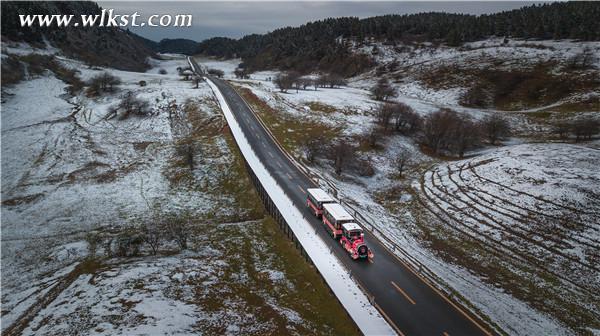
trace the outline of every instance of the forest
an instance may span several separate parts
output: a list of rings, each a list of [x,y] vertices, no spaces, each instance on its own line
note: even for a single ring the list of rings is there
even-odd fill
[[[199,42],[197,53],[223,58],[242,57],[244,66],[252,71],[271,68],[304,72],[318,70],[352,77],[374,65],[368,55],[350,53],[349,39],[361,42],[371,39],[391,44],[421,42],[444,43],[451,46],[458,46],[465,42],[480,40],[492,36],[512,38],[543,39],[575,39],[589,41],[600,39],[600,26],[597,21],[600,16],[600,2],[565,2],[530,6],[514,10],[480,16],[461,14],[435,13],[423,13],[407,15],[388,15],[360,19],[351,17],[333,18],[308,23],[298,27],[285,27],[263,35],[254,34],[238,39],[218,37]]]

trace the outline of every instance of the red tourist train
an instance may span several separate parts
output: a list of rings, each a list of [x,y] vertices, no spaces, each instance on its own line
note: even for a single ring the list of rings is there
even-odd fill
[[[374,255],[365,242],[363,230],[353,217],[345,210],[343,206],[336,202],[334,199],[321,189],[315,188],[309,188],[307,191],[307,206],[317,218],[322,218],[323,223],[334,239],[339,239],[341,244],[354,260],[361,259],[372,259]]]

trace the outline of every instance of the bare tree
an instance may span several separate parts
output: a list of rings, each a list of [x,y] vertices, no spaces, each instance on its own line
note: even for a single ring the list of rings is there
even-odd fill
[[[394,124],[396,131],[406,134],[411,134],[416,132],[420,129],[422,122],[422,118],[409,106],[403,103],[397,103],[393,116],[394,118]]]
[[[295,71],[289,71],[285,73],[286,81],[290,83],[290,88],[294,88],[297,93],[301,87],[301,75],[299,72]]]
[[[183,218],[172,218],[168,220],[166,226],[168,231],[170,235],[175,241],[181,250],[187,249],[189,231],[189,223],[187,217]]]
[[[153,224],[146,224],[141,228],[142,236],[143,241],[152,249],[152,255],[156,255],[161,245],[162,247],[164,236],[164,229],[159,226],[161,225]]]
[[[88,82],[89,87],[88,90],[88,94],[96,95],[102,92],[113,92],[116,87],[121,84],[121,79],[107,72],[104,72],[91,78]]]
[[[457,155],[461,158],[463,158],[466,151],[479,145],[481,137],[481,128],[467,115],[461,114],[456,122],[452,126],[449,142],[449,148],[453,154]]]
[[[388,80],[384,78],[381,78],[378,82],[371,90],[372,95],[375,100],[383,101],[387,101],[388,99],[396,96],[396,92],[394,88],[390,85]]]
[[[569,134],[572,130],[572,126],[568,123],[564,122],[560,122],[560,123],[554,125],[552,129],[552,133],[556,135],[562,140],[564,140],[568,138]]]
[[[326,144],[326,139],[322,136],[318,136],[312,137],[305,141],[304,146],[305,157],[308,162],[313,163],[318,156],[321,155]]]
[[[102,238],[102,244],[106,258],[107,257],[112,259],[113,253],[112,247],[114,238],[108,234]]]
[[[368,177],[372,176],[375,174],[375,170],[372,163],[370,158],[366,158],[368,159],[362,159],[354,160],[354,167],[359,175],[359,176],[363,176]]]
[[[126,119],[132,113],[136,115],[142,116],[146,115],[150,113],[150,105],[148,101],[137,98],[132,91],[127,91],[124,95],[122,99],[117,108],[118,111],[121,111],[120,119]]]
[[[442,109],[431,114],[425,118],[423,126],[422,143],[431,149],[435,154],[439,154],[441,150],[447,148],[448,144],[449,136],[451,133],[452,126],[458,121],[458,116],[456,112],[448,109]]]
[[[396,110],[396,104],[386,103],[381,105],[376,112],[377,123],[384,131],[388,131],[393,117]]]
[[[242,79],[246,79],[250,78],[248,71],[244,68],[241,68],[239,67],[234,70],[234,74],[236,77],[237,78]]]
[[[86,234],[85,239],[88,245],[87,244],[88,250],[88,258],[93,259],[95,259],[98,244],[101,243],[101,239],[100,235],[96,232],[90,232]]]
[[[490,94],[486,89],[482,83],[476,83],[463,94],[460,99],[460,104],[464,106],[477,107],[487,107],[491,102],[492,98]]]
[[[292,88],[294,82],[293,78],[292,78],[286,74],[279,73],[276,77],[275,76],[274,82],[282,93],[286,93],[290,88]]]
[[[328,84],[330,88],[340,87],[343,86],[347,85],[347,84],[346,80],[342,77],[338,75],[334,74],[330,74],[325,78],[327,78]]]
[[[575,141],[579,142],[583,140],[591,140],[592,137],[600,132],[600,121],[590,118],[583,118],[577,120],[573,122],[571,127],[572,131],[576,138]]]
[[[375,125],[373,125],[373,126],[369,128],[363,137],[366,141],[368,146],[372,149],[376,148],[383,137],[383,132],[382,128]]]
[[[481,128],[491,145],[496,145],[497,141],[502,139],[507,136],[509,136],[511,131],[509,122],[504,118],[497,113],[492,113],[482,120],[481,124]]]
[[[142,237],[138,230],[134,228],[127,228],[120,233],[117,238],[117,247],[116,254],[121,257],[126,257],[135,256],[139,254],[139,250],[141,245],[143,241]]]
[[[313,85],[313,80],[309,78],[303,78],[301,79],[300,80],[300,84],[303,90],[307,90],[307,88]]]
[[[342,77],[338,75],[334,74],[321,74],[317,80],[318,85],[321,87],[326,87],[333,88],[347,85],[347,84],[346,80]]]
[[[312,80],[312,86],[313,86],[315,91],[319,90],[318,89],[321,85],[320,78],[315,78],[317,79]]]
[[[402,148],[397,155],[395,161],[397,173],[401,179],[405,169],[405,167],[408,165],[412,162],[412,153],[406,149]]]
[[[343,171],[347,166],[354,158],[354,149],[349,143],[344,140],[341,140],[334,144],[332,149],[335,173],[338,175],[341,175]]]

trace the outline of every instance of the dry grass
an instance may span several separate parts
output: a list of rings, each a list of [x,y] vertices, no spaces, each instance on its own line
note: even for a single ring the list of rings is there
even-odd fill
[[[225,214],[219,211],[220,204],[215,205],[215,209],[203,219],[191,218],[195,223],[193,233],[209,241],[212,247],[225,252],[224,258],[229,267],[207,296],[197,296],[197,303],[208,311],[219,311],[229,309],[225,306],[228,300],[245,302],[248,309],[262,320],[268,320],[273,329],[269,330],[269,334],[288,334],[292,332],[280,312],[274,310],[269,303],[265,302],[265,296],[276,296],[281,304],[294,310],[307,320],[309,325],[316,326],[317,330],[301,325],[295,325],[295,331],[304,334],[335,334],[354,335],[358,334],[353,323],[313,267],[305,261],[293,244],[283,235],[278,226],[266,213],[246,171],[243,160],[232,136],[222,124],[208,121],[203,113],[196,106],[190,108],[187,114],[194,131],[181,141],[195,141],[206,155],[224,155],[215,145],[217,138],[224,138],[232,160],[226,167],[214,168],[222,171],[215,183],[209,186],[200,186],[191,172],[186,168],[171,170],[181,175],[171,177],[176,183],[172,187],[200,190],[214,196],[225,196],[238,208],[234,213]],[[293,286],[272,282],[261,268],[266,263],[273,263],[283,270],[286,278]],[[210,334],[223,334],[227,326],[219,323],[200,323],[197,327]],[[238,280],[240,273],[249,275],[242,284]],[[220,225],[216,223],[237,223],[248,224]],[[211,108],[218,109],[217,104],[210,104]]]
[[[327,140],[332,140],[339,136],[342,131],[342,127],[331,127],[323,124],[323,123],[308,119],[302,119],[294,118],[276,110],[256,96],[250,89],[234,86],[236,89],[260,117],[275,137],[289,153],[298,156],[298,152],[304,145],[309,140],[322,135]],[[332,107],[321,103],[318,108],[324,108],[329,111],[332,111]]]
[[[478,106],[472,105],[472,107],[491,107],[504,110],[517,110],[533,108],[549,105],[575,94],[584,93],[600,90],[600,81],[597,77],[597,73],[572,71],[561,67],[557,62],[541,62],[537,64],[528,66],[524,65],[519,69],[502,68],[502,61],[495,65],[492,59],[490,67],[484,69],[455,65],[444,65],[428,69],[417,74],[417,78],[428,87],[435,89],[446,89],[454,87],[466,87],[470,89],[476,89],[488,96],[484,100],[489,101],[490,106]]]

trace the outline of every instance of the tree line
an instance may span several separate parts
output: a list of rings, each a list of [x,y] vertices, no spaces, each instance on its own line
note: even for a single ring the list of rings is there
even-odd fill
[[[308,23],[295,28],[289,27],[279,29],[264,35],[255,34],[236,39],[219,37],[206,40],[198,45],[197,53],[226,58],[239,57],[243,58],[243,67],[253,70],[276,68],[306,72],[317,70],[348,76],[355,75],[375,65],[369,55],[352,53],[347,39],[352,39],[360,43],[372,39],[389,43],[421,41],[441,42],[456,46],[464,42],[479,40],[492,36],[522,38],[600,40],[600,3],[588,2],[563,2],[530,6],[504,12],[486,15],[474,15],[439,13],[425,13],[405,15],[387,15],[361,19],[353,17],[332,18]]]
[[[376,111],[375,122],[364,134],[358,136],[354,139],[344,138],[330,139],[324,135],[307,139],[303,145],[305,159],[311,164],[321,159],[329,162],[336,174],[340,175],[344,172],[351,172],[363,176],[371,176],[376,172],[370,159],[359,156],[360,149],[381,149],[384,138],[391,135],[398,134],[413,138],[420,145],[422,150],[432,155],[453,156],[461,158],[469,151],[484,145],[497,145],[512,133],[509,121],[498,113],[489,114],[479,120],[474,119],[467,114],[444,108],[423,117],[416,112],[409,106],[403,103],[382,103]],[[400,177],[404,168],[411,160],[412,154],[407,150],[401,148],[395,161]]]
[[[486,142],[491,145],[496,145],[503,139],[510,135],[511,131],[510,124],[507,119],[496,113],[489,114],[480,120],[475,120],[467,114],[444,108],[423,117],[418,114],[408,105],[401,103],[384,103],[376,112],[376,124],[368,134],[369,143],[372,147],[376,146],[380,138],[393,132],[413,137],[424,147],[434,155],[443,155],[456,156],[462,158],[466,152],[480,146]]]
[[[311,87],[315,90],[319,88],[333,88],[347,85],[346,80],[341,76],[334,74],[322,74],[316,78],[312,78],[303,76],[297,71],[291,71],[277,74],[273,81],[282,93],[286,93],[289,89],[295,89],[297,93],[300,90],[306,90]]]

